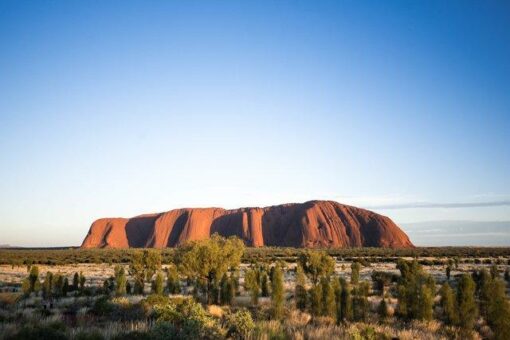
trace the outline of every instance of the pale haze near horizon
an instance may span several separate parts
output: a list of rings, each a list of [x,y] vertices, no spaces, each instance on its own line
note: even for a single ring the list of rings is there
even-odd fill
[[[4,1],[0,5],[0,243],[21,246],[79,246],[94,219],[109,216],[130,216],[182,207],[219,207],[261,206],[318,199],[328,199],[368,208],[393,218],[417,245],[510,245],[510,38],[509,3],[443,2],[412,3],[345,2],[201,2],[35,3]]]

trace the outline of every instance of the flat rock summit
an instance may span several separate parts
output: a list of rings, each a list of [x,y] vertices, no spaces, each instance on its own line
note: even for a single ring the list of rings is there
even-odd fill
[[[406,234],[389,218],[367,210],[330,201],[311,201],[303,203],[286,204],[260,208],[243,208],[228,210],[220,208],[191,208],[177,209],[162,213],[142,215],[131,218],[102,218],[93,222],[81,248],[126,248],[133,247],[162,248],[179,246],[189,241],[209,238],[212,234],[217,233],[223,236],[237,235],[249,246],[257,247],[266,246],[305,247],[380,247],[403,248],[414,247]]]

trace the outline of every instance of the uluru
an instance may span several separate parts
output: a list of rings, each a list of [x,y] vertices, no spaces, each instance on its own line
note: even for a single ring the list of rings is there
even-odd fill
[[[130,218],[102,218],[93,222],[81,248],[155,248],[176,247],[189,241],[205,239],[216,233],[225,236],[237,236],[243,240],[246,245],[255,247],[268,246],[297,247],[317,248],[322,247],[376,247],[407,248],[414,247],[407,235],[389,218],[371,211],[330,201],[310,201],[303,203],[291,203],[260,208],[254,207],[227,210],[220,208],[187,208],[171,210],[167,212],[142,215]]]

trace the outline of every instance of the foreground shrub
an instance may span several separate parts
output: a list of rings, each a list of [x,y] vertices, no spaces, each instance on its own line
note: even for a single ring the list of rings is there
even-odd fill
[[[68,339],[65,333],[65,325],[59,322],[55,322],[47,325],[43,325],[37,324],[33,325],[29,324],[22,327],[17,333],[7,336],[3,339],[10,340],[31,340],[35,339],[40,340],[64,340]]]
[[[244,339],[252,332],[255,327],[251,314],[246,310],[242,310],[232,314],[227,315],[225,322],[228,330],[227,335],[234,338],[239,339]]]
[[[222,331],[218,322],[207,313],[200,304],[191,299],[184,299],[179,303],[172,302],[165,305],[158,305],[154,306],[154,312],[158,326],[174,335],[178,338],[191,339],[212,339],[221,338]],[[156,331],[161,332],[161,329]]]

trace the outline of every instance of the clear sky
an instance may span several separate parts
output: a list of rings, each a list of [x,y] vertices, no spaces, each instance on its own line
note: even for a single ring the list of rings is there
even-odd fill
[[[27,246],[80,245],[93,219],[106,216],[127,216],[193,206],[255,206],[320,199],[331,199],[372,209],[393,218],[406,231],[411,223],[437,221],[510,221],[510,5],[509,1],[90,1],[4,1],[0,5],[0,244]],[[499,228],[510,243],[510,224]]]

